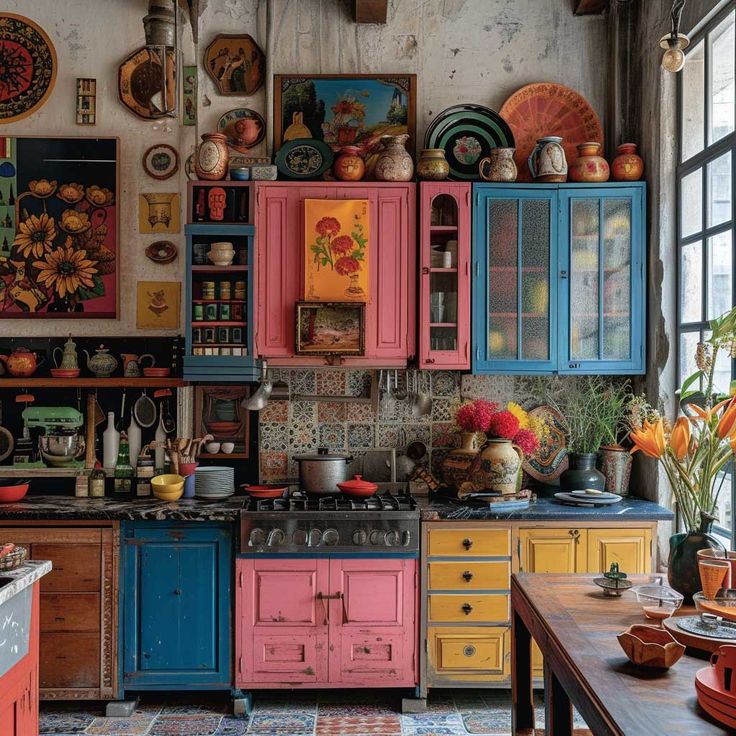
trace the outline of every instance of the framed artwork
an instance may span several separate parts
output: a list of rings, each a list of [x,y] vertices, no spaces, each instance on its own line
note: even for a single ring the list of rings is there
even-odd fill
[[[143,234],[172,234],[179,233],[181,228],[180,197],[179,193],[162,193],[156,192],[139,194],[139,232]]]
[[[181,283],[170,281],[139,281],[137,285],[136,306],[136,326],[140,329],[178,329],[180,322],[180,305]]]
[[[178,171],[179,165],[179,157],[177,151],[171,146],[167,144],[157,144],[149,148],[144,154],[142,161],[144,170],[150,177],[160,180],[165,180],[170,178]]]
[[[364,355],[364,319],[365,305],[361,303],[343,302],[296,302],[296,353],[302,355],[325,356]]]
[[[165,96],[164,100],[163,68],[162,55],[154,48],[141,47],[122,62],[118,71],[118,92],[121,103],[137,116],[147,120],[157,119],[166,116],[176,110],[177,97],[176,80],[176,57],[173,49],[167,50],[165,65],[166,69]]]
[[[213,435],[215,442],[220,443],[220,451],[216,453],[203,453],[200,457],[245,459],[249,458],[249,412],[240,405],[250,394],[249,386],[195,385],[195,437],[201,437],[208,433]],[[233,443],[232,452],[223,452],[229,448],[228,443]]]
[[[304,138],[321,140],[336,150],[346,145],[357,145],[366,161],[367,174],[370,179],[381,146],[380,139],[382,135],[409,134],[411,139],[406,148],[411,151],[416,132],[416,75],[407,74],[325,75],[274,75],[274,152],[278,150],[284,142]]]
[[[204,52],[204,69],[212,79],[221,95],[253,95],[263,84],[265,77],[265,55],[253,38],[249,35],[218,34]]]
[[[60,138],[0,137],[0,318],[79,318],[116,319],[118,306],[118,140],[114,138]]]
[[[185,126],[192,126],[196,124],[197,114],[197,103],[196,99],[197,91],[197,67],[193,65],[185,65],[182,70],[183,76],[182,92],[183,96],[183,107],[182,124]]]
[[[32,20],[23,16],[5,12],[0,12],[0,67],[2,71],[0,78],[0,123],[10,123],[24,118],[41,107],[46,101],[54,88],[57,72],[57,61],[55,49],[50,39],[43,29]]]
[[[92,78],[77,78],[76,82],[77,86],[76,107],[76,123],[79,125],[96,125],[96,79]]]
[[[304,199],[305,241],[305,300],[310,301],[349,301],[364,302],[368,300],[369,290],[369,200],[338,200]]]

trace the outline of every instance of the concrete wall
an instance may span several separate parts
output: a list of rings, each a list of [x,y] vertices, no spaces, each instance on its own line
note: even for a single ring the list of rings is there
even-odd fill
[[[315,72],[401,72],[418,74],[418,128],[420,139],[430,119],[447,106],[461,102],[476,102],[498,109],[509,94],[526,83],[543,80],[564,83],[582,92],[603,118],[605,94],[605,21],[603,17],[574,17],[570,0],[391,0],[387,26],[355,26],[348,1],[340,0],[270,0],[230,0],[208,0],[200,22],[199,50],[195,50],[187,27],[182,44],[185,65],[200,61],[205,48],[216,33],[250,32],[266,52],[272,73]],[[183,272],[182,258],[167,266],[154,265],[144,255],[145,246],[157,238],[137,233],[137,194],[142,191],[184,191],[185,175],[161,183],[147,177],[140,164],[144,150],[161,141],[177,147],[183,161],[193,149],[195,129],[139,120],[117,101],[117,68],[124,57],[143,44],[142,18],[148,9],[146,0],[6,0],[2,9],[31,17],[47,31],[56,47],[60,67],[55,88],[47,103],[33,116],[1,128],[4,135],[101,135],[121,137],[120,320],[55,320],[52,328],[47,321],[0,321],[0,334],[31,335],[72,332],[79,334],[130,334],[135,332],[135,282],[140,279],[178,280]],[[235,107],[250,106],[267,116],[266,89],[251,98],[220,97],[209,80],[200,70],[200,131],[212,130],[221,114]],[[84,128],[74,123],[75,77],[98,78],[98,125]],[[265,145],[253,151],[256,155],[265,153]],[[173,239],[182,246],[182,236]]]

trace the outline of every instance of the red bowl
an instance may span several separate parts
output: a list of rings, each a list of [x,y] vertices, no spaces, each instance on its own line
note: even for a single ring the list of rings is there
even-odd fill
[[[0,486],[0,503],[14,503],[22,499],[27,493],[29,486],[29,482],[28,481],[16,485],[4,486]]]
[[[52,368],[51,367],[50,372],[52,377],[63,378],[75,378],[79,376],[80,372],[79,368],[74,369]]]
[[[282,497],[288,486],[270,485],[256,485],[242,484],[241,488],[251,496],[257,499],[265,499]]]
[[[155,367],[143,367],[143,373],[144,377],[157,378],[169,377],[171,373],[171,368]]]

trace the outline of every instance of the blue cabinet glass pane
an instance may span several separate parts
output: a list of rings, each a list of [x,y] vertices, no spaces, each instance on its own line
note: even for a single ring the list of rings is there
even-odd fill
[[[515,359],[519,357],[517,349],[518,341],[518,265],[518,237],[519,233],[518,210],[518,201],[511,199],[489,201],[488,206],[488,326],[487,343],[489,357],[499,359]]]

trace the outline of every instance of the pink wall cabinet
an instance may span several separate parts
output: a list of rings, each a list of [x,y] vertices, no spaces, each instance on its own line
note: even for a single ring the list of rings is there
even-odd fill
[[[470,369],[470,310],[471,184],[459,182],[422,182],[420,192],[420,262],[421,268],[419,310],[419,366],[425,369]]]
[[[238,581],[236,603],[236,687],[246,689],[312,687],[415,687],[417,680],[417,562],[412,559],[240,559],[236,563]]]
[[[402,367],[416,354],[415,318],[416,296],[415,184],[309,182],[260,182],[256,190],[256,350],[258,357],[267,358],[272,365],[320,365],[329,363],[328,358],[295,355],[295,303],[304,298],[304,199],[369,199],[370,232],[369,249],[369,295],[365,315],[365,356],[342,358],[345,364]]]

